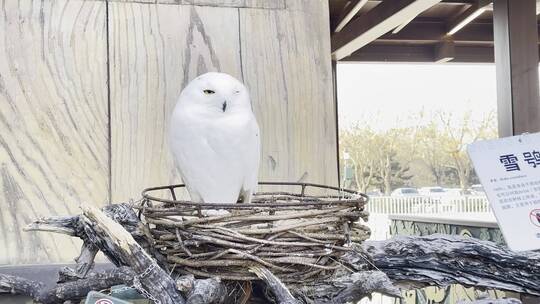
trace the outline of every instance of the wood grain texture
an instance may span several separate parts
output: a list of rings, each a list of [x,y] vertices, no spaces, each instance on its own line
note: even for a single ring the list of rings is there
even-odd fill
[[[170,114],[183,87],[191,80],[200,74],[211,71],[222,71],[241,79],[238,14],[237,9],[178,5],[151,5],[115,2],[110,4],[110,35],[111,83],[112,201],[122,201],[139,197],[142,189],[150,186],[181,182],[174,166],[167,141],[166,132]]]
[[[170,155],[165,135],[170,114],[181,90],[195,76],[210,71],[226,72],[244,81],[251,91],[254,109],[262,129],[263,145],[261,180],[308,181],[329,184],[337,184],[335,107],[332,100],[328,15],[328,4],[323,0],[178,0],[175,5],[155,4],[156,0],[137,0],[144,3],[65,0],[48,1],[28,0],[0,0],[0,183],[0,248],[6,248],[0,254],[0,264],[68,261],[75,257],[80,244],[59,236],[20,232],[23,225],[38,217],[78,213],[78,203],[102,205],[111,197],[116,202],[139,198],[142,189],[150,186],[181,182]],[[108,33],[105,6],[109,5]],[[109,47],[107,56],[107,33]]]
[[[285,0],[157,0],[158,3],[176,4],[193,5],[206,6],[227,7],[250,8],[277,9],[284,9],[286,6]]]
[[[328,2],[321,0],[288,0],[286,10],[262,10],[240,9],[240,29],[242,57],[242,64],[244,79],[251,92],[255,110],[263,135],[262,140],[261,179],[270,180],[306,181],[331,185],[337,184],[337,157],[335,107],[333,100],[328,17]]]
[[[80,201],[101,206],[108,200],[109,184],[106,70],[106,50],[105,3],[101,2],[70,0],[43,1],[31,0],[0,0],[0,184],[0,264],[41,263],[72,260],[77,254],[81,243],[74,243],[69,237],[53,236],[49,234],[25,233],[20,229],[34,218],[77,213]]]
[[[160,4],[188,5],[222,7],[250,8],[271,9],[282,9],[286,8],[286,0],[111,0],[108,2],[129,2],[133,3]]]
[[[332,96],[329,33],[327,15],[328,7],[326,1],[288,0],[287,10],[239,9],[181,5],[173,6],[110,2],[111,72],[112,201],[124,201],[130,198],[139,198],[141,188],[180,181],[171,158],[165,134],[170,113],[182,88],[194,77],[208,71],[226,72],[244,81],[251,93],[255,113],[261,127],[263,149],[260,176],[260,180],[307,181],[335,185],[337,181],[335,108]]]

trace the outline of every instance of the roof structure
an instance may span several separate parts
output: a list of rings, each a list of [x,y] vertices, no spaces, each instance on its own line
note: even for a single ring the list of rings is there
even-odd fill
[[[407,62],[494,62],[493,1],[478,0],[329,0],[332,41],[332,53],[334,60],[344,61]]]

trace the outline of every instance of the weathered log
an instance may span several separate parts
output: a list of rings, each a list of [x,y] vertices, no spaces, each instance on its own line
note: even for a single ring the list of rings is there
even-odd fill
[[[85,271],[87,272],[91,269],[96,250],[102,251],[111,262],[117,266],[127,265],[119,260],[115,252],[109,252],[109,247],[104,245],[90,230],[85,229],[85,223],[82,219],[80,214],[76,216],[69,216],[41,218],[31,223],[24,228],[25,231],[40,231],[58,233],[80,238],[84,243],[80,256],[76,260],[78,265],[74,271],[66,270],[67,273],[75,274],[80,277],[84,277]],[[130,233],[135,240],[143,249],[154,257],[162,268],[166,269],[167,264],[165,259],[153,246],[148,240],[149,231],[140,221],[137,215],[129,204],[121,203],[123,204],[113,204],[106,206],[101,209],[105,215],[121,225],[126,230]]]
[[[30,280],[23,278],[5,274],[0,274],[0,293],[7,293],[19,295],[24,295],[29,296],[36,300],[39,299],[41,293],[45,286],[43,283]]]
[[[177,289],[174,281],[143,249],[135,240],[130,233],[120,225],[118,220],[109,217],[100,210],[91,206],[82,206],[83,212],[81,219],[84,223],[84,227],[86,234],[90,239],[93,244],[99,244],[100,250],[104,250],[118,262],[124,265],[127,265],[137,274],[133,280],[134,285],[143,295],[160,304],[182,304],[186,302],[183,297]]]
[[[519,300],[511,298],[507,298],[509,299],[484,299],[473,301],[474,302],[468,301],[460,301],[456,304],[521,304],[523,303]]]
[[[227,288],[221,281],[219,278],[213,278],[197,280],[193,275],[188,275],[180,277],[176,281],[177,289],[183,293],[186,297],[186,304],[217,304],[224,303],[227,296]]]
[[[250,268],[250,271],[256,274],[259,278],[265,282],[267,286],[272,292],[276,299],[278,304],[302,304],[299,300],[295,299],[287,287],[271,272],[267,269],[263,267],[254,266]]]
[[[51,288],[47,288],[43,283],[14,276],[4,274],[0,274],[0,293],[7,293],[31,296],[36,302],[45,304],[52,303],[62,303],[68,300],[79,300],[84,298],[91,290],[102,290],[115,285],[124,284],[131,284],[135,273],[127,267],[121,267],[97,273],[91,273],[85,278],[70,282],[58,284]]]
[[[423,287],[428,285],[445,286],[452,284],[460,284],[465,286],[486,288],[510,291],[533,295],[540,295],[540,253],[534,252],[515,252],[491,242],[459,236],[437,234],[423,237],[401,236],[383,241],[373,241],[365,242],[362,246],[370,256],[373,264],[401,286],[407,288]]]
[[[361,272],[357,272],[332,278],[327,281],[301,287],[293,292],[298,298],[302,298],[305,303],[329,304],[334,303],[341,303],[356,302],[365,297],[369,297],[374,292],[376,292],[395,297],[401,297],[400,290],[394,286],[387,276],[383,272],[377,271],[365,271]]]
[[[351,299],[358,300],[374,291],[389,294],[398,295],[397,290],[385,276],[375,270],[380,270],[402,287],[408,289],[430,285],[444,286],[454,283],[471,286],[504,290],[533,295],[540,295],[540,270],[535,267],[540,261],[540,253],[516,253],[490,242],[456,236],[439,235],[420,237],[397,237],[389,240],[377,242],[366,242],[358,247],[359,250],[346,255],[340,262],[344,264],[344,269],[349,269],[319,284],[305,287],[310,289],[310,299],[300,298],[307,303],[324,303]],[[28,230],[44,230],[64,233],[82,238],[86,242],[103,251],[116,265],[130,265],[130,259],[123,254],[119,255],[115,244],[103,240],[108,237],[102,228],[101,234],[86,216],[78,216],[42,220],[31,225]],[[124,204],[107,206],[104,211],[108,216],[118,222],[153,256],[160,256],[147,241],[145,237],[145,227],[141,224],[130,206]],[[83,273],[88,266],[80,265],[81,269],[72,273]],[[139,267],[135,272],[144,272],[145,268]],[[301,294],[295,291],[292,293],[299,299]],[[378,283],[369,285],[364,282]]]
[[[88,242],[84,242],[81,248],[81,252],[77,258],[75,258],[76,264],[75,270],[69,267],[62,268],[59,272],[59,283],[71,281],[83,278],[93,269],[94,265],[94,261],[95,257],[99,250],[98,248]]]

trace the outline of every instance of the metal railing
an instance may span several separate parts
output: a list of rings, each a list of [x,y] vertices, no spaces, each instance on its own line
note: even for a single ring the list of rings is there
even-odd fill
[[[382,196],[374,196],[370,198],[366,208],[370,213],[385,214],[426,214],[449,213],[474,213],[489,212],[490,208],[486,196],[483,195],[479,196],[464,195],[466,196],[443,196],[439,197],[417,196],[404,197]]]

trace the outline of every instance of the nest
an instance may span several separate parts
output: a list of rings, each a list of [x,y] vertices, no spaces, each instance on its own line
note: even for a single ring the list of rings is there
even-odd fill
[[[365,241],[369,236],[369,229],[358,221],[360,218],[367,219],[367,212],[363,210],[368,197],[354,191],[307,183],[260,183],[262,188],[274,187],[288,191],[262,192],[256,193],[250,204],[241,203],[233,204],[206,204],[177,199],[179,191],[183,190],[184,185],[176,185],[150,188],[143,191],[144,206],[141,211],[153,237],[155,249],[166,257],[169,268],[181,273],[194,275],[198,277],[218,277],[223,280],[244,281],[258,280],[256,276],[250,272],[250,267],[254,265],[264,266],[285,282],[307,282],[321,279],[331,275],[342,266],[338,261],[340,256],[352,250],[352,243]]]

